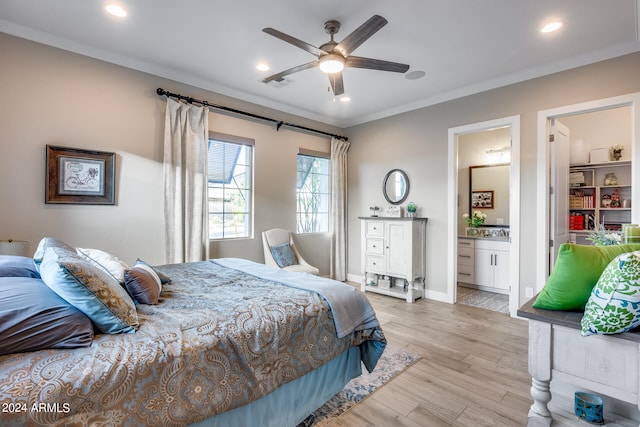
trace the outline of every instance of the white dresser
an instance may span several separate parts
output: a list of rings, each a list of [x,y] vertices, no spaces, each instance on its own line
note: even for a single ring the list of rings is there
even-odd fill
[[[363,275],[361,287],[362,292],[374,292],[398,298],[402,298],[411,303],[417,299],[425,296],[425,254],[427,218],[412,218],[360,217],[361,222],[361,268]]]

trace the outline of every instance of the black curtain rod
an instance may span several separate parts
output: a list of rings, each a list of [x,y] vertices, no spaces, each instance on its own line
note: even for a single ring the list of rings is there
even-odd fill
[[[175,98],[179,100],[183,100],[189,103],[197,103],[209,107],[234,113],[240,115],[247,116],[252,118],[275,123],[277,131],[283,126],[333,137],[346,141],[349,139],[347,137],[322,131],[294,124],[285,122],[251,113],[223,106],[212,104],[205,100],[200,100],[179,94],[168,92],[161,88],[157,88],[156,93],[161,96],[165,96]]]

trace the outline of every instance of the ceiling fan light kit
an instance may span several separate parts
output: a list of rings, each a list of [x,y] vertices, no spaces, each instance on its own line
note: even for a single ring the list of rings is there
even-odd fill
[[[288,75],[311,68],[319,67],[323,72],[328,74],[331,87],[335,96],[344,95],[344,87],[342,71],[347,67],[393,72],[404,73],[409,69],[410,65],[381,60],[352,56],[350,54],[374,34],[387,24],[387,20],[379,15],[375,15],[368,20],[338,43],[333,40],[340,27],[340,23],[336,20],[326,21],[325,26],[325,31],[330,34],[330,41],[321,45],[319,48],[289,35],[272,28],[263,28],[264,32],[306,51],[315,56],[317,60],[297,66],[265,78],[263,82],[268,83],[274,80],[279,81]]]
[[[319,68],[324,72],[328,74],[336,73],[340,72],[344,69],[345,63],[345,58],[340,55],[336,54],[329,54],[322,56],[319,60]]]

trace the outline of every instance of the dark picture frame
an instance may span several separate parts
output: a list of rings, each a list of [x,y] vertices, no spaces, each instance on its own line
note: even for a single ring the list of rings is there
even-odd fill
[[[494,190],[485,190],[483,191],[471,191],[471,207],[479,209],[494,209]]]
[[[80,204],[111,205],[115,204],[115,153],[47,145],[46,150],[46,170],[45,203],[50,204]]]

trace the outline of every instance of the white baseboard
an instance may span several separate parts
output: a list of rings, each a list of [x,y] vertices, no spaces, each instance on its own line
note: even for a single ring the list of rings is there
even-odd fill
[[[426,298],[441,302],[447,303],[451,303],[448,295],[446,292],[436,291],[435,291],[427,289],[425,291],[425,296]]]
[[[359,275],[348,273],[347,276],[347,281],[361,283],[362,283],[363,276]]]

